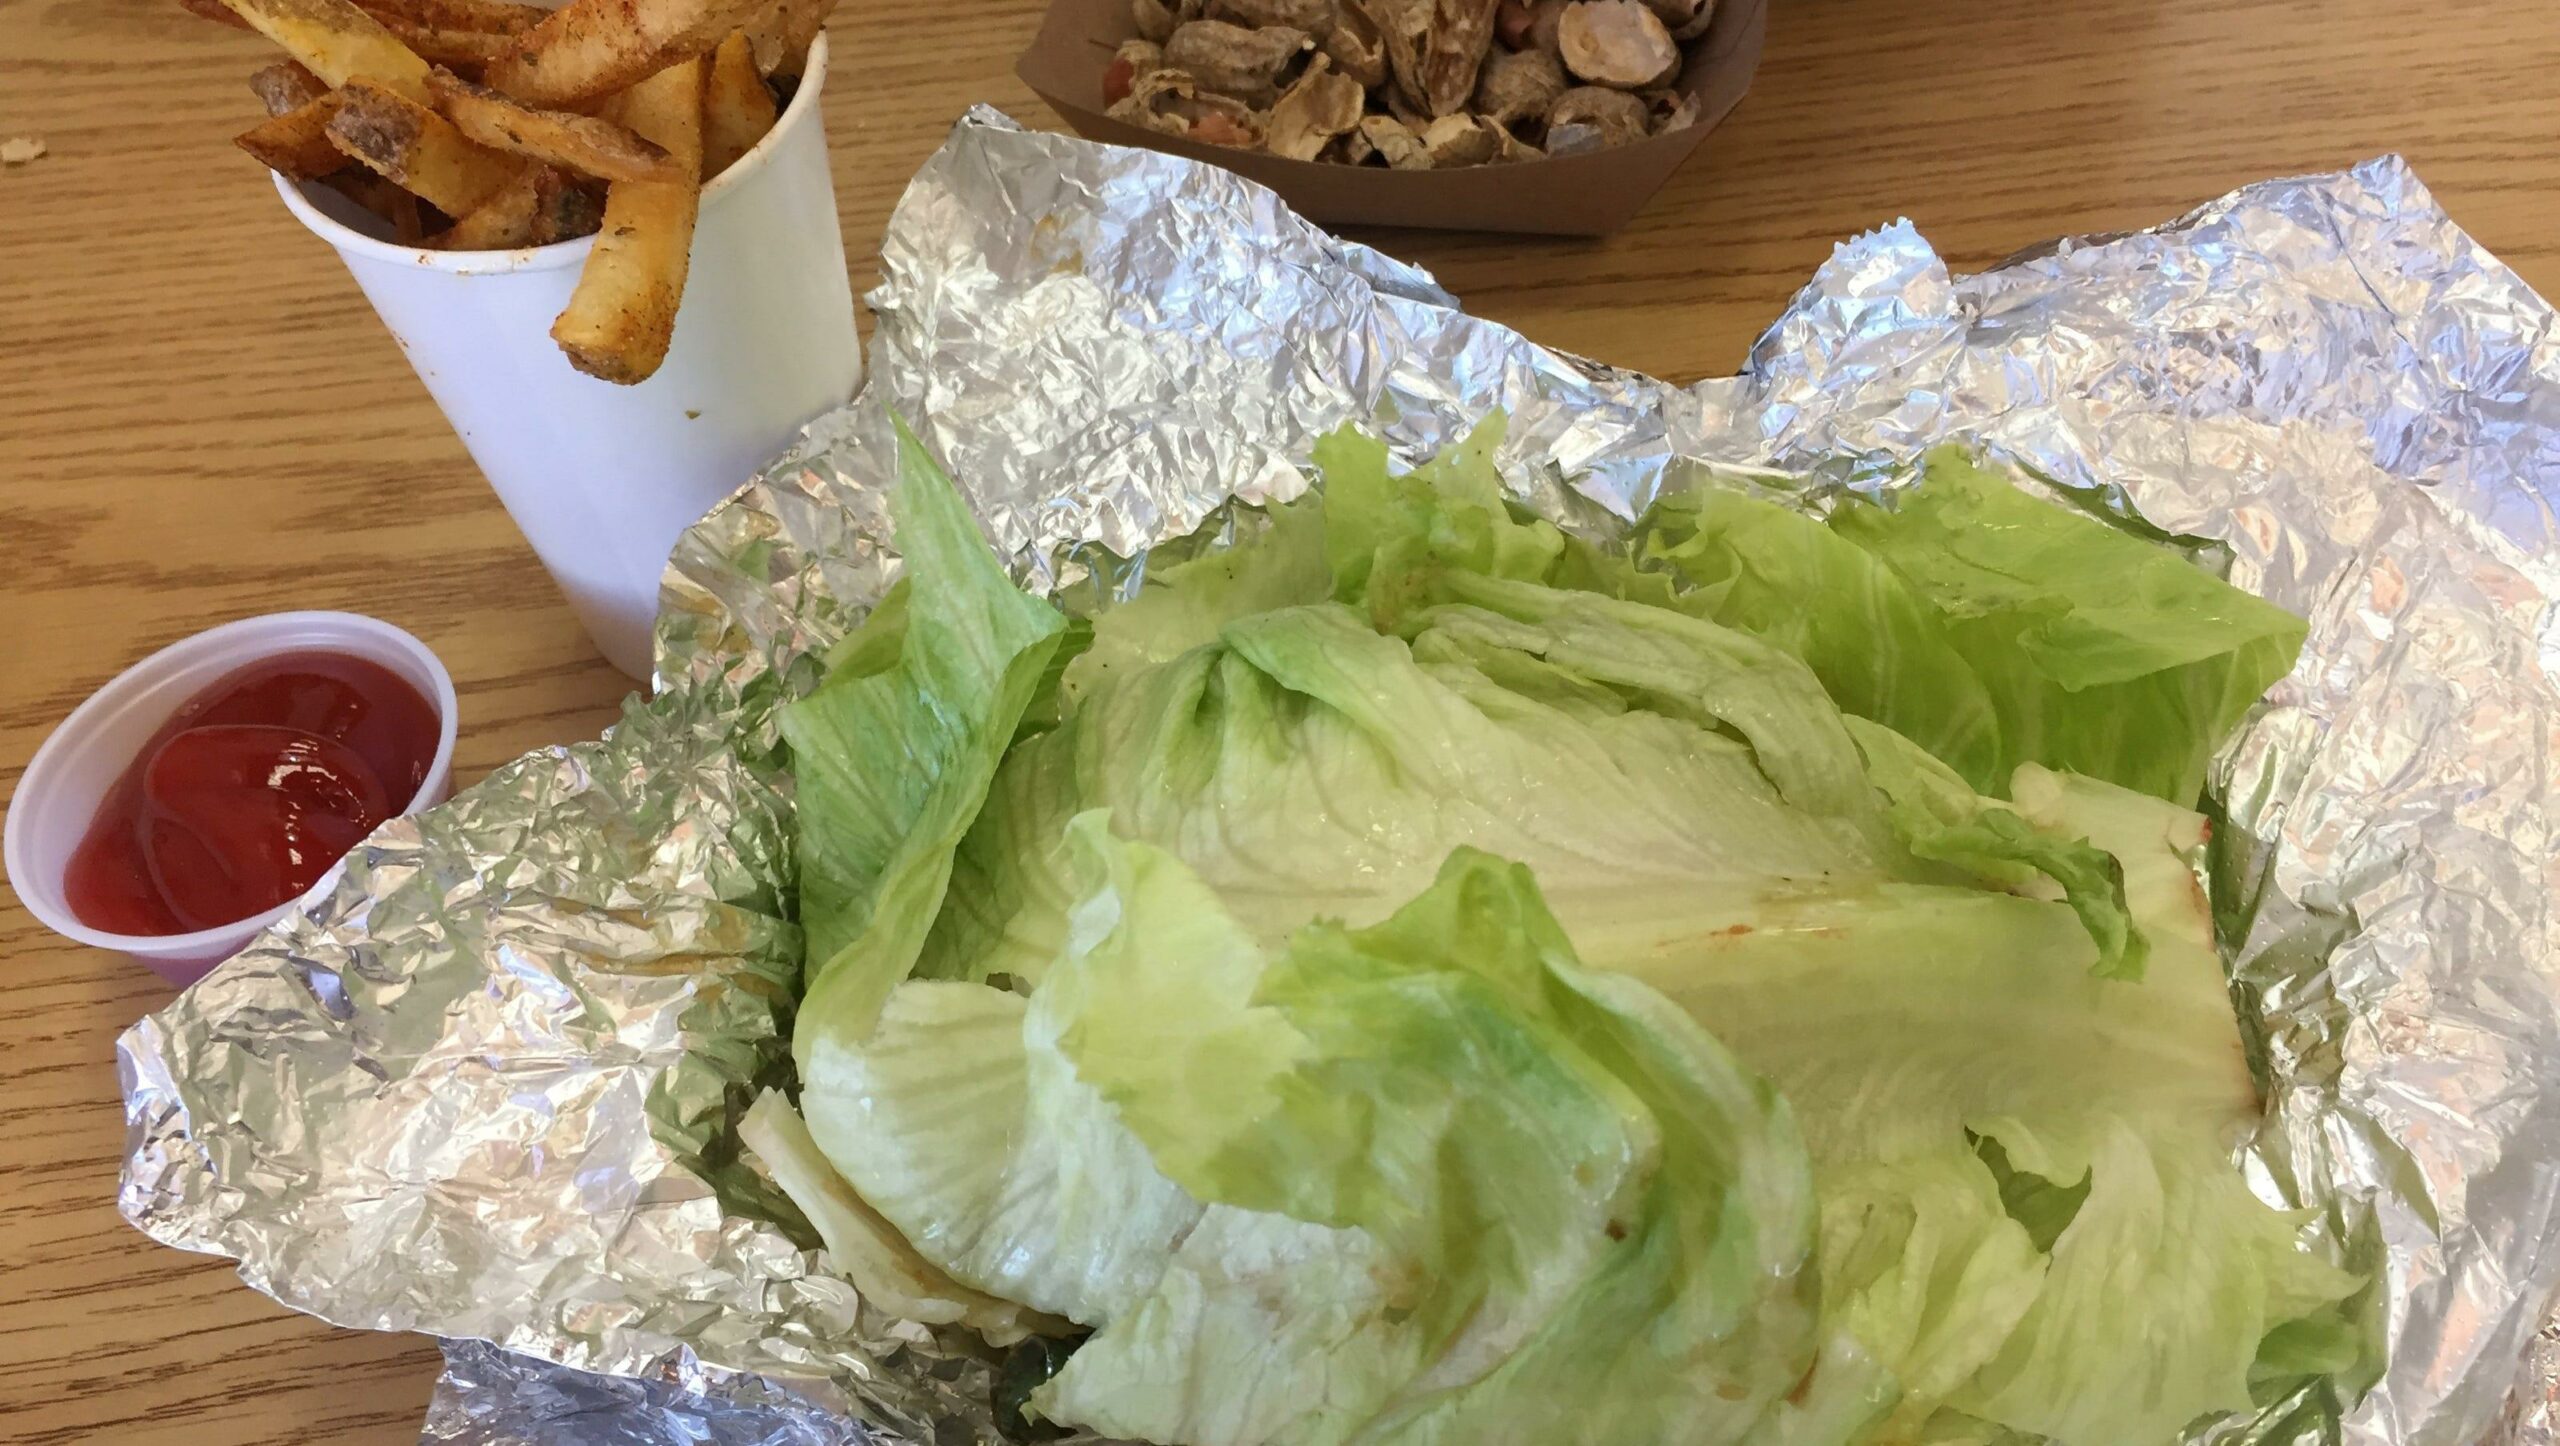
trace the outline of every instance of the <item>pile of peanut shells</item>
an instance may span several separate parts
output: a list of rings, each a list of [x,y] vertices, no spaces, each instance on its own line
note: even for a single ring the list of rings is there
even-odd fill
[[[1560,156],[1624,144],[1694,123],[1695,105],[1676,85],[1683,62],[1681,42],[1705,32],[1717,0],[1131,0],[1139,36],[1121,45],[1104,77],[1108,115],[1153,131],[1300,160],[1427,170]]]

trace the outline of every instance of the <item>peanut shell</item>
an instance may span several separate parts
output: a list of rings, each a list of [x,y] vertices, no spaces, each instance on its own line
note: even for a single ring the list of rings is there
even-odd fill
[[[1589,83],[1633,91],[1661,85],[1677,73],[1682,56],[1661,20],[1639,0],[1572,0],[1559,22],[1558,36],[1563,64],[1577,77]]]

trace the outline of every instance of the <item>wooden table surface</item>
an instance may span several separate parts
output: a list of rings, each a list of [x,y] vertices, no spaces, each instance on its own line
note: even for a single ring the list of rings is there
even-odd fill
[[[169,0],[0,0],[0,137],[39,136],[50,153],[0,176],[0,789],[9,787],[52,725],[100,683],[150,650],[223,619],[297,606],[358,608],[402,624],[442,653],[462,693],[461,784],[531,746],[592,736],[628,686],[599,660],[349,279],[226,139],[257,114],[243,82],[262,44],[188,18]],[[1725,372],[1838,238],[1906,214],[1960,267],[1978,267],[2054,234],[2142,227],[2247,181],[2404,152],[2461,224],[2548,295],[2560,295],[2560,24],[2546,0],[2410,5],[2404,0],[1776,0],[1757,88],[1630,232],[1601,244],[1403,233],[1365,237],[1430,267],[1474,309],[1562,347],[1676,379]],[[5,1441],[411,1441],[438,1363],[423,1338],[343,1332],[286,1312],[237,1283],[226,1264],[155,1247],[121,1223],[112,1205],[123,1140],[112,1041],[166,992],[135,965],[53,938],[9,896],[0,916],[0,1432]],[[857,291],[874,281],[876,238],[905,180],[972,100],[1054,125],[1009,69],[1039,0],[850,0],[838,17],[827,107],[842,220]]]

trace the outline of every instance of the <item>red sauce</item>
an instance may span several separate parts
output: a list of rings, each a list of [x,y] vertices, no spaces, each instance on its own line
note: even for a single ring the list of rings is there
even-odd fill
[[[187,703],[145,746],[106,797],[68,867],[64,889],[72,911],[91,927],[123,934],[166,935],[219,926],[264,912],[303,893],[341,856],[416,795],[437,751],[440,728],[433,706],[398,674],[367,660],[327,651],[280,655],[232,674]]]

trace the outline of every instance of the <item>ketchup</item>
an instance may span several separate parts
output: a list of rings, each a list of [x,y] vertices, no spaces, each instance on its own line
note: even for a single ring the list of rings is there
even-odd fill
[[[72,912],[91,927],[129,935],[166,935],[219,926],[264,912],[303,893],[341,856],[417,795],[437,749],[440,727],[434,708],[412,685],[377,663],[340,653],[313,651],[280,655],[231,674],[187,703],[153,736],[109,792],[69,864],[64,889]]]

